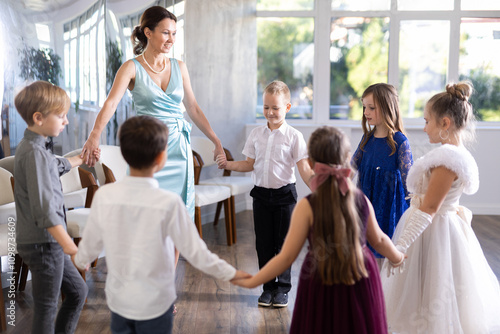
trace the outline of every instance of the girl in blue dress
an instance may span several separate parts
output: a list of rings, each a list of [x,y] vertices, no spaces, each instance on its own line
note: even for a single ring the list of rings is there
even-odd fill
[[[407,174],[413,162],[409,141],[404,134],[402,121],[399,110],[397,90],[391,85],[383,83],[370,85],[362,94],[363,111],[362,126],[364,134],[352,159],[352,165],[357,170],[358,186],[370,200],[374,208],[376,218],[383,232],[391,238],[401,216],[409,206],[408,193],[406,185]],[[377,259],[380,266],[383,256],[370,247]]]

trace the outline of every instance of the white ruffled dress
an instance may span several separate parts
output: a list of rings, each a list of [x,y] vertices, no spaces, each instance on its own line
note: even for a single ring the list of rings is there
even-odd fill
[[[433,218],[432,223],[408,249],[404,272],[387,277],[385,273],[389,264],[385,260],[382,280],[389,328],[389,332],[402,333],[412,333],[467,334],[500,333],[500,289],[498,280],[488,264],[477,239],[471,227],[472,214],[469,210],[459,205],[459,200],[463,192],[469,195],[477,192],[479,186],[478,167],[472,155],[465,148],[451,145],[442,145],[416,161],[409,171],[407,182],[409,192],[413,194],[410,208],[401,217],[393,237],[394,244],[402,234],[409,216],[419,207],[427,188],[432,168],[443,166],[455,172],[459,178],[454,182],[442,205]]]

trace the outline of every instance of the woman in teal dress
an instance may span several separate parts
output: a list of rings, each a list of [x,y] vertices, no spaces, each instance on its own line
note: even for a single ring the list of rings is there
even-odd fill
[[[93,129],[82,150],[82,155],[90,166],[95,163],[93,156],[88,154],[98,147],[101,134],[127,89],[131,90],[136,110],[138,115],[149,115],[157,118],[166,123],[169,129],[168,150],[168,159],[164,169],[155,175],[162,189],[170,190],[180,195],[184,201],[193,219],[194,215],[194,184],[193,165],[190,141],[191,124],[184,119],[181,105],[182,101],[189,116],[195,124],[215,145],[214,158],[220,154],[225,154],[222,145],[198,104],[193,93],[187,68],[184,62],[165,56],[171,49],[175,41],[176,29],[176,17],[162,6],[154,6],[146,10],[141,17],[140,25],[135,27],[131,37],[134,44],[134,53],[137,57],[127,61],[121,66],[116,75],[114,83],[104,104],[96,119]]]

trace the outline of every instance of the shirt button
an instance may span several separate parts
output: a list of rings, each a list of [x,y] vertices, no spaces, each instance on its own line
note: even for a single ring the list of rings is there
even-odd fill
[[[376,167],[376,170],[380,170],[380,167]]]

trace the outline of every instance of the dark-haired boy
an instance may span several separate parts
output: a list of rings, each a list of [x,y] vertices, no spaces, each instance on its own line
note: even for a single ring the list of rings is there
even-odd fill
[[[91,212],[74,262],[80,268],[88,268],[89,263],[105,248],[108,271],[105,290],[108,305],[112,312],[111,329],[113,333],[171,333],[173,320],[173,304],[176,298],[175,285],[174,245],[193,266],[221,280],[229,280],[250,276],[237,270],[208,250],[205,243],[201,240],[182,200],[177,194],[159,188],[158,182],[153,178],[154,173],[162,169],[167,159],[168,128],[160,121],[150,116],[136,116],[124,122],[119,131],[119,138],[122,155],[130,167],[130,175],[122,181],[101,187],[97,192],[92,203]]]

